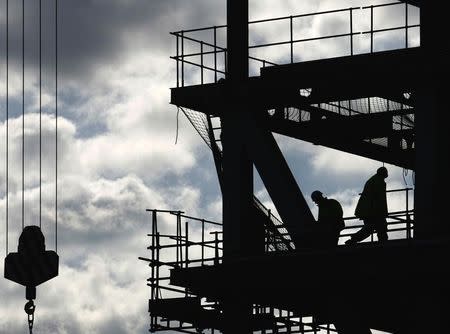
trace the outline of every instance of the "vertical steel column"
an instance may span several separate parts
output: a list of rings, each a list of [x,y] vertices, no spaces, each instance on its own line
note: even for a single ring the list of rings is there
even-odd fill
[[[449,84],[448,79],[450,72],[448,61],[450,54],[450,45],[442,42],[441,36],[449,35],[450,29],[448,22],[448,12],[434,2],[422,1],[420,8],[420,16],[421,26],[420,30],[421,54],[422,58],[419,64],[428,64],[420,68],[422,73],[417,73],[420,79],[416,91],[418,104],[416,109],[427,111],[415,113],[416,159],[414,230],[414,239],[425,240],[429,241],[450,238],[450,226],[446,209],[448,205],[447,196],[440,195],[439,189],[448,189],[450,185],[448,174],[450,167],[450,135],[446,118],[450,112],[448,101]],[[446,320],[445,309],[441,305],[448,301],[450,293],[446,281],[437,281],[433,277],[422,285],[414,288],[414,303],[411,307],[411,330],[404,332],[423,333],[433,333],[444,332],[448,325]],[[439,262],[434,266],[441,266]]]
[[[245,93],[248,79],[248,0],[227,0],[227,70],[225,86],[229,95],[227,100],[231,101],[221,118],[222,130],[223,164],[223,261],[226,262],[244,255],[250,251],[252,235],[251,223],[253,196],[253,166],[246,149],[247,133],[250,122],[250,104]],[[252,311],[251,304],[242,297],[238,286],[230,290],[223,302],[224,316],[224,334],[248,334],[252,333],[249,322]]]
[[[440,37],[450,33],[450,27],[448,23],[447,11],[443,10],[440,6],[424,1],[420,8],[421,22],[420,35],[422,55],[421,64],[429,64],[423,67],[420,83],[416,91],[418,104],[416,109],[428,111],[424,113],[416,113],[415,127],[416,133],[416,160],[415,215],[414,238],[429,239],[444,238],[450,236],[450,228],[445,209],[448,205],[446,197],[439,194],[439,189],[448,189],[450,185],[448,174],[450,167],[450,134],[445,116],[450,113],[450,106],[448,102],[448,94],[449,86],[448,77],[450,73],[448,62],[450,55],[450,48],[448,43],[443,43]]]
[[[251,236],[248,225],[250,221],[253,197],[253,165],[248,156],[246,145],[249,120],[249,105],[245,95],[245,87],[248,77],[248,0],[228,0],[227,9],[228,30],[227,34],[228,70],[225,83],[230,103],[221,118],[222,132],[223,160],[223,237],[224,262],[229,258],[242,256],[247,245],[246,235]]]
[[[248,0],[227,0],[227,29],[228,68],[227,79],[237,82],[247,81],[248,76],[248,68],[249,70],[248,61]]]

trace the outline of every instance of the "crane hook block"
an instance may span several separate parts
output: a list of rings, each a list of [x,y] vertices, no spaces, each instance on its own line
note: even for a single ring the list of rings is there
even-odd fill
[[[35,299],[35,287],[38,285],[58,276],[59,257],[55,251],[45,251],[45,238],[39,226],[31,225],[24,228],[19,238],[18,253],[9,253],[5,259],[4,274],[5,278],[27,287],[27,299]]]

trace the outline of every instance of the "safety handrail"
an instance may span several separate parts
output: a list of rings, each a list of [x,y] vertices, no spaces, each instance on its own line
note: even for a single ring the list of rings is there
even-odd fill
[[[414,28],[419,28],[421,24],[410,24],[409,19],[410,14],[409,10],[410,4],[398,2],[359,7],[353,7],[287,16],[249,21],[249,27],[264,23],[272,22],[289,21],[289,39],[284,41],[276,42],[253,44],[248,46],[249,50],[254,49],[286,45],[290,45],[289,58],[290,64],[296,62],[294,50],[294,45],[301,43],[328,39],[345,38],[349,38],[349,55],[355,55],[354,42],[355,35],[370,35],[370,53],[374,53],[374,35],[385,32],[392,31],[405,30],[405,41],[404,48],[409,48],[409,31]],[[170,32],[170,34],[176,37],[176,56],[170,57],[177,61],[177,87],[185,87],[185,73],[184,64],[200,68],[201,76],[201,84],[205,83],[203,71],[210,71],[214,73],[214,77],[213,82],[217,82],[220,75],[226,76],[227,71],[226,67],[227,59],[227,48],[218,44],[217,39],[218,30],[227,28],[227,25],[220,25],[216,26]],[[296,19],[307,17],[339,13],[344,13],[349,12],[348,32],[323,36],[318,36],[307,38],[294,38],[294,23]],[[404,6],[405,10],[405,20],[404,25],[378,29],[374,28],[374,9],[385,7],[393,7],[395,6]],[[356,11],[365,11],[370,9],[370,29],[366,30],[356,31],[354,21]],[[269,65],[274,67],[278,63],[250,55],[249,60],[256,61],[263,67]],[[202,32],[209,32],[212,31],[212,37],[210,42],[189,36],[195,33]],[[185,40],[199,46],[199,51],[188,53],[185,52]],[[204,64],[204,58],[210,55],[214,55],[214,65],[208,66]],[[218,54],[223,54],[223,61],[220,61],[220,69],[218,62]],[[200,61],[187,60],[199,57]],[[212,48],[212,50],[204,50],[204,48]]]

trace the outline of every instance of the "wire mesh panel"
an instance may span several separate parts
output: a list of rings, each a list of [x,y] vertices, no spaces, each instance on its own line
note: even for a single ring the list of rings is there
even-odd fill
[[[189,109],[180,107],[180,108],[184,114],[188,119],[200,136],[205,142],[208,146],[210,149],[211,147],[210,130],[208,124],[207,117],[204,113]]]

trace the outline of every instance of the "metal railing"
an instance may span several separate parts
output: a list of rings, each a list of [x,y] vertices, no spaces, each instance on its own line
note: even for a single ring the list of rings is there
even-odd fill
[[[285,40],[273,42],[257,43],[249,45],[249,51],[259,49],[288,46],[287,60],[281,63],[294,63],[301,59],[301,55],[296,54],[295,47],[301,43],[338,39],[344,39],[348,41],[348,49],[346,54],[351,56],[357,53],[355,49],[355,36],[369,36],[370,42],[370,49],[366,52],[359,53],[371,53],[375,52],[376,35],[394,31],[404,31],[404,48],[410,47],[410,29],[420,28],[420,24],[410,24],[410,4],[395,2],[385,4],[340,9],[266,19],[250,21],[249,28],[266,23],[283,22],[288,22],[289,38]],[[201,84],[208,82],[216,82],[227,75],[227,50],[225,41],[219,42],[218,36],[226,35],[226,25],[217,26],[171,32],[176,39],[176,56],[170,57],[176,61],[177,75],[177,87],[184,87],[186,83],[186,65],[198,68],[200,79],[196,83]],[[337,34],[328,34],[303,38],[296,38],[302,36],[302,32],[297,32],[295,28],[296,21],[305,18],[329,15],[340,14],[347,15],[347,22],[343,23],[347,31]],[[404,24],[385,28],[375,28],[375,10],[382,8],[404,6]],[[369,29],[360,29],[355,26],[356,12],[370,19]],[[250,55],[249,60],[258,64],[262,67],[279,65],[280,63]],[[209,71],[211,75],[211,80],[206,80],[204,75]],[[196,34],[207,35],[205,39],[199,39]],[[196,49],[192,51],[186,49]],[[189,72],[191,78],[193,74]],[[211,57],[210,61],[206,60]]]

